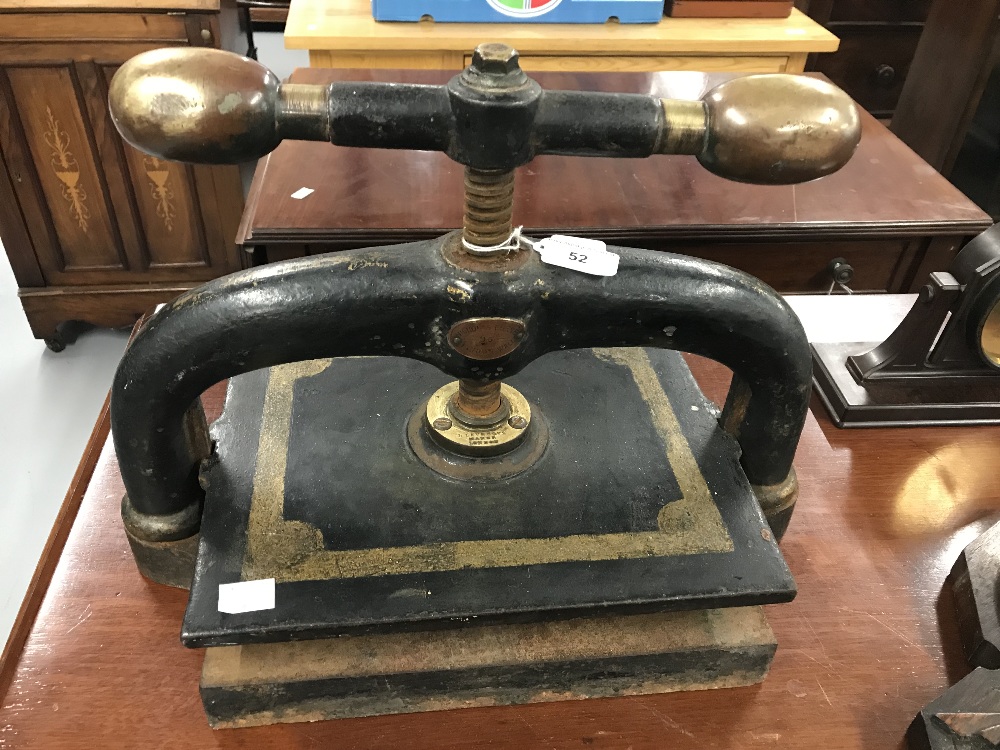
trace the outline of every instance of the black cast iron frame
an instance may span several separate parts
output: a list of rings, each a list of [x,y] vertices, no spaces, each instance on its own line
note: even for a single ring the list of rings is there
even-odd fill
[[[355,252],[308,257],[248,270],[209,283],[177,298],[152,317],[134,339],[116,373],[111,405],[114,441],[127,494],[122,505],[128,533],[153,544],[190,538],[199,530],[204,494],[198,483],[198,467],[205,454],[205,421],[190,418],[202,392],[217,382],[255,369],[314,358],[383,355],[404,356],[428,362],[453,377],[493,381],[511,375],[547,351],[590,347],[662,347],[706,356],[727,365],[735,374],[720,422],[739,441],[745,474],[755,488],[778,486],[790,477],[792,460],[808,409],[811,375],[809,346],[800,322],[785,302],[761,281],[720,264],[667,253],[611,247],[622,258],[616,276],[597,278],[542,264],[534,251],[523,251],[488,269],[469,270],[448,262],[459,241],[456,233],[440,239]],[[503,358],[485,362],[464,358],[447,343],[447,329],[463,319],[490,316],[515,317],[525,322],[527,334],[519,348]]]

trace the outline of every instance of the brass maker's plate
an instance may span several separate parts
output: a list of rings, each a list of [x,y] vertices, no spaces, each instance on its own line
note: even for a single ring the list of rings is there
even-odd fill
[[[525,439],[531,427],[531,408],[524,396],[506,383],[501,384],[501,400],[500,419],[492,424],[474,425],[464,423],[461,417],[452,407],[451,403],[459,388],[459,383],[455,381],[437,390],[429,399],[425,408],[426,427],[434,440],[444,447],[466,456],[494,456],[511,451]]]
[[[526,336],[526,329],[524,323],[516,319],[499,317],[468,318],[455,324],[448,332],[448,340],[453,349],[467,358],[482,361],[498,359],[508,355],[517,349]]]
[[[429,400],[413,413],[407,425],[408,444],[415,456],[434,472],[460,481],[492,482],[517,476],[530,468],[543,457],[549,440],[548,426],[540,413],[533,413],[528,402],[520,392],[505,383],[500,384],[501,407],[497,412],[499,418],[493,422],[471,423],[454,409],[453,400],[458,389],[457,381],[436,390]]]

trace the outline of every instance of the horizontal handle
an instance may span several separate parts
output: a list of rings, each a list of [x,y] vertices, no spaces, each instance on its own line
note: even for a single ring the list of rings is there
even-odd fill
[[[543,91],[518,68],[516,53],[502,45],[481,45],[468,68],[444,87],[380,83],[340,83],[324,86],[280,83],[273,73],[255,61],[219,50],[171,48],[142,53],[124,64],[110,83],[111,116],[125,140],[140,149],[163,159],[202,163],[235,163],[256,159],[272,151],[283,139],[320,140],[350,146],[439,150],[465,165],[481,169],[511,169],[545,153],[596,156],[641,157],[657,154],[694,154],[708,170],[732,180],[769,184],[802,182],[836,171],[852,156],[861,135],[857,110],[848,96],[828,83],[801,76],[761,75],[736,78],[713,89],[700,101],[661,100],[638,95]],[[486,53],[506,50],[502,62]]]

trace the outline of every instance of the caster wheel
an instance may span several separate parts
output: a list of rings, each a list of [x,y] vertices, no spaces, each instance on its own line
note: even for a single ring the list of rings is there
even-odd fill
[[[54,352],[62,352],[66,347],[66,342],[61,337],[55,336],[53,337],[45,338],[44,343],[48,349]]]

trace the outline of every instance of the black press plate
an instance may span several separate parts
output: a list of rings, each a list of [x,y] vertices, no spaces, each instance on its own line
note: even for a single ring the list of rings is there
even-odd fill
[[[325,637],[345,633],[460,626],[465,622],[523,621],[598,612],[635,612],[788,602],[795,594],[794,583],[739,466],[738,445],[717,426],[717,408],[703,397],[681,356],[672,351],[619,349],[567,351],[546,355],[508,381],[527,397],[550,431],[549,447],[536,465],[514,478],[485,483],[447,479],[426,467],[407,446],[406,427],[410,415],[449,378],[434,367],[404,358],[356,358],[300,363],[242,375],[231,382],[224,414],[212,428],[217,451],[201,472],[207,492],[198,564],[182,632],[183,643],[194,647]],[[219,584],[272,577],[277,580],[275,609],[236,614],[218,612]]]

